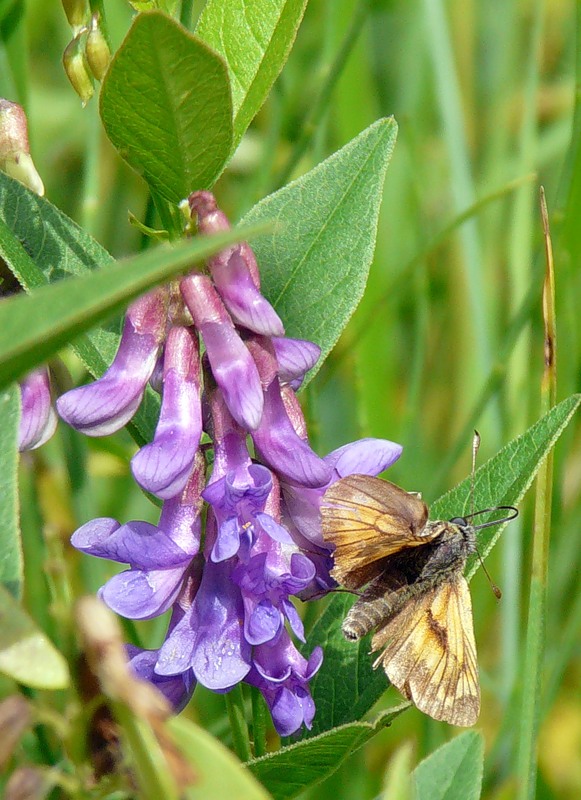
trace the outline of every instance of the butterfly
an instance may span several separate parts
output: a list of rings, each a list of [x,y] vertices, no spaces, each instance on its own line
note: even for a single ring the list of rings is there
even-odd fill
[[[476,551],[476,530],[514,519],[519,512],[511,506],[500,506],[444,521],[429,521],[427,507],[419,495],[407,492],[391,482],[364,475],[352,475],[335,482],[325,493],[321,506],[323,536],[326,542],[334,546],[334,566],[331,575],[346,588],[358,592],[365,587],[342,623],[342,632],[347,639],[355,641],[372,631],[371,652],[380,652],[372,666],[382,666],[392,684],[419,709],[433,718],[461,726],[472,726],[478,718],[480,707],[480,692],[470,593],[463,573],[467,557]],[[512,514],[499,520],[473,526],[472,519],[489,511],[508,510]]]

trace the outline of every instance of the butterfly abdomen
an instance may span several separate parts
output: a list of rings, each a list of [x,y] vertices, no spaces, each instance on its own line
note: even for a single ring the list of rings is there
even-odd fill
[[[346,639],[353,641],[361,638],[384,622],[400,609],[404,597],[398,597],[395,591],[369,600],[365,595],[356,602],[349,612],[342,625],[342,631]]]

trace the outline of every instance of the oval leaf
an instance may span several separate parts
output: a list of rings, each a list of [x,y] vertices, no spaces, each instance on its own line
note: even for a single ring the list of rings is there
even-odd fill
[[[4,588],[0,585],[0,672],[29,687],[52,690],[65,688],[70,681],[66,662],[47,637],[35,625],[31,619]]]
[[[227,71],[221,59],[202,42],[191,35],[179,24],[159,12],[150,12],[137,17],[110,65],[101,93],[100,108],[103,124],[111,141],[131,167],[144,177],[155,192],[176,204],[194,190],[208,188],[220,173],[230,153],[232,140],[232,118],[230,92]]]
[[[258,203],[244,218],[245,223],[269,219],[279,223],[274,234],[257,238],[253,245],[261,272],[263,291],[284,321],[287,335],[316,342],[322,348],[322,355],[312,377],[337,340],[363,294],[373,254],[384,178],[396,139],[397,125],[392,118],[376,122],[336,153],[302,177]]]
[[[196,28],[196,34],[222,56],[229,72],[232,91],[234,134],[233,149],[237,146],[247,127],[262,105],[287,59],[305,10],[307,0],[234,0],[226,4],[223,0],[209,0],[204,7]]]

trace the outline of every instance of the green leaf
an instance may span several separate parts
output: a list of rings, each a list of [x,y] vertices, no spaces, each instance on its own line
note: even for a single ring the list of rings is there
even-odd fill
[[[341,628],[342,622],[355,599],[351,594],[343,593],[334,596],[309,633],[306,644],[302,649],[306,658],[316,645],[322,647],[324,654],[323,665],[309,683],[317,709],[312,729],[304,731],[303,738],[310,738],[343,724],[358,720],[368,711],[387,686],[385,674],[372,668],[373,657],[369,653],[369,639],[365,638],[355,643],[346,643]]]
[[[239,228],[217,236],[206,236],[181,243],[172,248],[162,246],[150,249],[131,259],[83,276],[76,277],[40,288],[27,296],[20,294],[6,299],[0,306],[0,388],[49,358],[70,340],[104,319],[122,310],[131,300],[170,278],[204,260],[227,245],[253,235],[257,230]],[[29,258],[4,224],[0,222],[0,254],[9,264]]]
[[[20,413],[19,388],[13,384],[0,394],[0,570],[0,582],[15,598],[21,598],[23,574],[22,551],[20,537],[18,493],[18,440]]]
[[[61,211],[44,198],[40,197],[17,181],[0,172],[0,253],[23,288],[29,291],[58,281],[67,277],[83,275],[113,263],[114,259],[101,245]],[[115,354],[119,339],[119,324],[89,333],[83,342],[78,342],[80,357],[93,374],[100,374]]]
[[[517,505],[533,482],[541,463],[560,437],[581,403],[581,395],[573,395],[554,407],[522,435],[514,439],[475,472],[474,501],[476,510],[502,505]],[[430,518],[435,519],[448,519],[469,512],[471,506],[470,493],[472,480],[469,477],[438,499],[430,508]],[[478,544],[480,553],[484,557],[490,552],[505,526],[501,525],[478,531]],[[468,564],[467,576],[470,580],[480,565],[476,556]]]
[[[288,746],[276,752],[248,762],[248,767],[252,772],[269,791],[275,800],[289,800],[305,789],[321,781],[335,771],[348,756],[363,745],[379,731],[390,724],[409,704],[405,704],[382,713],[373,723],[361,722],[341,726],[312,738]]]
[[[317,709],[313,730],[318,731],[356,719],[371,708],[388,686],[388,682],[382,670],[372,671],[369,654],[369,636],[355,643],[345,641],[340,629],[342,621],[355,599],[345,594],[337,594],[331,599],[327,608],[308,636],[308,653],[316,643],[324,647],[325,657],[321,668],[311,682],[312,693]],[[533,480],[543,459],[554,445],[581,403],[581,395],[574,395],[556,406],[523,434],[504,447],[476,472],[475,483],[476,507],[485,508],[501,505],[515,505],[520,501]],[[468,478],[437,501],[430,509],[430,517],[447,519],[464,514],[469,506],[470,478]],[[481,552],[488,554],[503,527],[480,530],[479,537]],[[467,572],[470,577],[477,570],[478,562],[474,562]],[[410,487],[415,491],[421,487]]]
[[[196,28],[196,34],[222,56],[228,69],[231,84],[234,126],[233,150],[237,145],[249,124],[262,105],[287,59],[305,10],[307,0],[232,0],[228,4],[221,0],[209,0],[204,7]]]
[[[40,689],[63,689],[69,684],[69,676],[66,662],[47,637],[35,625],[31,619],[4,588],[0,585],[0,672],[27,686]]]
[[[255,239],[253,246],[261,272],[263,290],[283,320],[288,336],[309,339],[322,347],[322,357],[312,373],[312,377],[337,340],[363,294],[373,254],[384,177],[394,146],[397,130],[394,119],[384,119],[376,122],[336,153],[308,173],[257,204],[244,218],[245,223],[267,219],[279,222],[276,233]]]
[[[222,170],[231,151],[232,137],[232,120],[230,91],[227,72],[222,60],[202,42],[191,35],[183,27],[160,12],[150,12],[137,17],[111,63],[101,90],[100,107],[103,124],[109,137],[122,156],[148,183],[154,192],[176,204],[195,190],[209,188]]]
[[[473,731],[463,733],[441,747],[421,762],[413,772],[417,800],[477,800],[480,796],[483,770],[484,744],[481,734]]]
[[[195,785],[186,790],[185,796],[190,800],[223,800],[223,798],[236,798],[236,800],[269,800],[270,796],[229,750],[207,732],[183,717],[174,717],[168,721],[167,726],[171,732],[175,742],[192,766],[197,777]]]

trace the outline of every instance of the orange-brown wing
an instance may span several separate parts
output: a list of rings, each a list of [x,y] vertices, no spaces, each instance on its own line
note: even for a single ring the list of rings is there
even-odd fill
[[[362,575],[369,581],[378,573],[370,564],[407,547],[420,545],[430,541],[431,536],[422,533],[428,519],[428,510],[422,500],[387,481],[364,475],[351,475],[336,482],[325,493],[321,508],[323,536],[326,542],[335,545],[333,577],[348,588],[357,588],[362,585]]]
[[[374,666],[382,665],[391,682],[395,686],[422,711],[437,720],[445,721],[458,726],[471,726],[477,721],[480,707],[480,694],[470,595],[466,579],[458,573],[448,581],[424,593],[413,597],[397,615],[372,638],[372,651],[385,647]]]

